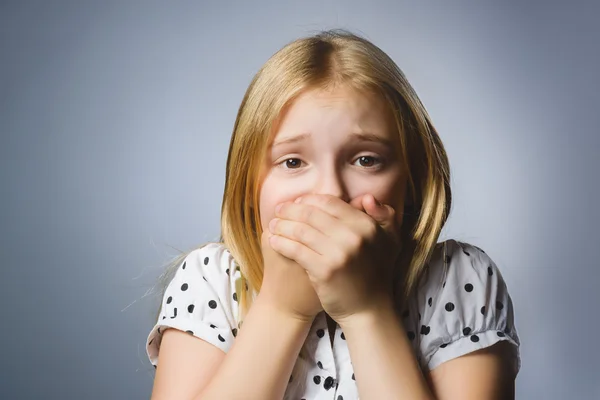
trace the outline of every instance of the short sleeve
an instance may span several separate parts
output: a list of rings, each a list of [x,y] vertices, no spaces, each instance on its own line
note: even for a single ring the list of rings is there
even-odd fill
[[[163,333],[165,329],[172,328],[188,333],[201,339],[219,348],[225,352],[229,350],[237,333],[238,325],[238,301],[235,289],[237,280],[241,279],[240,269],[222,243],[209,243],[203,247],[192,251],[177,268],[175,273],[165,290],[158,319],[147,338],[146,351],[149,359],[155,367],[158,362],[158,356]]]
[[[484,251],[473,245],[448,239],[441,255],[441,274],[432,274],[432,279],[428,280],[426,285],[420,289],[419,301],[422,317],[420,328],[420,342],[421,364],[423,368],[431,370],[447,361],[490,346],[501,341],[509,341],[513,346],[513,365],[514,377],[518,374],[521,364],[519,348],[520,342],[517,330],[515,326],[513,304],[505,282],[500,271],[494,262]]]

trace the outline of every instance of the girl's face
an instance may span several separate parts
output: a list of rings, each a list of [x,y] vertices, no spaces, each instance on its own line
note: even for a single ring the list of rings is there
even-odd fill
[[[333,91],[313,90],[302,93],[280,116],[279,124],[267,153],[264,179],[260,191],[259,206],[262,230],[267,231],[270,220],[275,217],[275,207],[280,203],[293,200],[304,194],[329,194],[340,198],[347,202],[359,196],[371,194],[378,200],[393,207],[401,224],[405,193],[406,179],[394,148],[399,139],[395,127],[382,99],[371,94],[360,94],[341,87]]]

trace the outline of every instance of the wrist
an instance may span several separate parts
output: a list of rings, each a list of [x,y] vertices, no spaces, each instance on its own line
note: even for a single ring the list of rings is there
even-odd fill
[[[375,324],[394,319],[397,319],[397,314],[393,302],[391,301],[383,301],[378,304],[348,316],[336,321],[344,332],[355,330],[359,330],[368,329]]]
[[[280,305],[276,298],[270,296],[264,292],[259,292],[254,302],[253,308],[256,305],[261,308],[262,308],[274,318],[286,321],[292,323],[303,325],[311,326],[316,315],[307,315],[296,312],[294,310],[288,309]]]

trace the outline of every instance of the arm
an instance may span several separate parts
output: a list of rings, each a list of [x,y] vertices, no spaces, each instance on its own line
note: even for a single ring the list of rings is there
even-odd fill
[[[346,338],[356,379],[359,396],[362,400],[379,399],[400,399],[431,400],[435,399],[432,394],[414,356],[407,334],[391,306],[380,308],[373,312],[356,315],[340,323],[342,329]]]
[[[514,378],[511,372],[508,354],[511,350],[511,345],[505,342],[457,358],[444,363],[423,376],[414,356],[404,328],[390,306],[369,314],[361,315],[347,321],[341,326],[347,340],[361,399],[408,399],[447,400],[459,398],[466,400],[497,400],[514,399]]]
[[[223,399],[282,399],[299,351],[308,333],[312,321],[302,321],[288,316],[272,306],[259,295],[252,306],[232,347],[226,355],[220,350],[191,336],[185,337],[181,335],[165,335],[158,368],[152,400],[179,398],[202,400]]]

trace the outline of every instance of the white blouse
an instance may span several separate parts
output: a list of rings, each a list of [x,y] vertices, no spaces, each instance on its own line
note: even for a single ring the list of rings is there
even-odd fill
[[[513,368],[515,377],[521,366],[519,347],[520,341],[514,322],[513,304],[504,280],[497,266],[484,251],[475,246],[454,240],[447,240],[437,246],[426,273],[420,281],[415,296],[411,298],[402,314],[402,320],[422,370],[431,370],[444,362],[505,340],[514,345]],[[235,281],[241,278],[239,267],[223,243],[211,243],[190,253],[178,269],[165,291],[160,314],[148,337],[146,350],[150,361],[156,368],[163,331],[168,328],[179,329],[212,344],[227,353],[234,341],[239,327],[237,295]],[[315,319],[304,343],[303,353],[308,354],[307,358],[297,358],[283,399],[323,399],[344,400],[359,399],[349,351],[341,327],[337,325],[332,346],[330,341],[325,312],[321,312]]]

